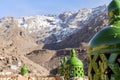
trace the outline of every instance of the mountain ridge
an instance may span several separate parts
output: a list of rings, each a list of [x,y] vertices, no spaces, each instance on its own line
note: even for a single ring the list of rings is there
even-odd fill
[[[80,10],[77,12],[68,12],[62,13],[58,16],[50,15],[45,16],[45,15],[40,16],[40,15],[33,16],[29,16],[17,18],[11,17],[5,17],[1,19],[0,20],[0,39],[1,37],[0,44],[0,51],[1,57],[0,64],[2,64],[1,68],[5,67],[5,66],[11,70],[11,66],[16,66],[18,70],[17,71],[19,72],[21,66],[15,65],[17,64],[12,64],[12,62],[23,63],[21,64],[25,64],[29,65],[30,73],[37,73],[44,74],[42,73],[51,74],[55,74],[57,73],[57,69],[60,63],[60,59],[61,61],[65,56],[69,57],[71,48],[75,48],[78,56],[83,62],[85,65],[85,73],[87,76],[87,69],[88,67],[86,50],[88,45],[89,40],[93,37],[95,33],[96,33],[102,28],[107,25],[108,21],[107,12],[107,8],[105,4],[104,6],[100,6],[96,8],[90,9],[84,9]],[[4,56],[5,60],[1,60]],[[11,71],[15,71],[15,69],[13,70]],[[33,69],[35,68],[36,70]]]
[[[0,25],[4,24],[3,23],[8,25],[9,24],[4,21],[6,20],[10,20],[8,21],[16,20],[18,22],[18,26],[24,30],[35,39],[36,43],[39,44],[43,43],[46,44],[56,43],[60,42],[77,31],[80,29],[81,29],[85,26],[87,26],[87,25],[90,21],[91,20],[95,18],[95,16],[99,15],[104,12],[106,12],[106,5],[102,5],[104,6],[100,6],[96,8],[88,9],[85,8],[80,10],[76,12],[66,12],[62,13],[57,16],[53,15],[42,15],[30,16],[22,17],[18,18],[10,17],[7,18],[7,17],[0,20]]]

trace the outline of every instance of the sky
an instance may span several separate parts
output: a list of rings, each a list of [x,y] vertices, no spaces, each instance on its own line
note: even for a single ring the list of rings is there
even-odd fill
[[[25,16],[40,15],[54,14],[58,14],[62,13],[66,11],[77,11],[83,8],[94,8],[105,4],[109,4],[112,0],[0,0],[0,18],[4,17],[5,16],[11,16],[16,17]]]

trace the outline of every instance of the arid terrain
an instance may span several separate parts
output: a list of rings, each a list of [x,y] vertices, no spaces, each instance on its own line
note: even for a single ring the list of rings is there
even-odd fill
[[[67,16],[68,13],[65,13],[58,16],[63,20],[63,23],[61,24],[64,29],[65,30],[67,30],[67,29],[63,27],[67,27],[71,29],[71,26],[76,26],[74,25],[78,24],[77,26],[85,25],[80,29],[78,27],[75,31],[71,31],[68,29],[68,33],[62,32],[57,28],[53,29],[52,32],[50,30],[50,34],[48,37],[48,32],[43,30],[41,30],[37,32],[30,28],[29,29],[29,25],[36,25],[34,24],[35,23],[31,24],[33,19],[35,19],[35,18],[28,20],[26,20],[26,23],[21,23],[20,25],[20,21],[13,18],[14,17],[9,17],[1,19],[0,22],[0,68],[0,73],[5,72],[10,72],[20,74],[21,67],[25,64],[27,65],[29,72],[29,74],[34,74],[47,75],[51,74],[55,75],[58,74],[58,68],[60,64],[60,61],[66,56],[68,59],[70,56],[70,50],[73,48],[75,48],[78,58],[82,61],[84,65],[85,74],[87,77],[88,65],[87,50],[88,44],[90,40],[95,34],[97,32],[102,28],[107,25],[108,21],[108,16],[107,18],[106,10],[104,11],[99,12],[99,14],[96,13],[97,9],[93,11],[94,15],[91,13],[90,12],[90,10],[84,9],[86,10],[82,10],[77,13],[71,14],[73,13],[69,13],[73,16]],[[85,21],[79,21],[80,15],[84,13],[83,11],[87,12],[87,16],[94,16],[95,17],[91,17]],[[55,26],[55,25],[52,20],[47,19],[42,21],[47,21],[50,23],[51,21],[50,27]],[[65,22],[66,19],[70,19],[74,21],[65,23]],[[56,31],[60,31],[61,33],[62,34],[52,34]],[[31,31],[33,30],[33,33],[32,32],[28,32],[28,30],[32,30]],[[27,23],[28,23],[27,28],[22,25],[26,26]],[[42,25],[41,23],[42,27],[44,27],[43,23]],[[44,34],[40,34],[42,33],[42,31],[44,32]],[[39,23],[35,22],[37,23],[35,24],[41,24]],[[21,24],[22,26],[22,27],[19,27]],[[24,17],[23,20],[24,21],[25,21]],[[49,26],[48,24],[47,22],[47,26]],[[37,29],[35,28],[35,30],[39,30]],[[65,33],[65,34],[63,36],[63,33]],[[82,23],[87,22],[84,24]],[[102,7],[99,8],[102,9]],[[88,13],[89,13],[91,14],[89,15]],[[66,34],[70,33],[69,34],[69,35]]]

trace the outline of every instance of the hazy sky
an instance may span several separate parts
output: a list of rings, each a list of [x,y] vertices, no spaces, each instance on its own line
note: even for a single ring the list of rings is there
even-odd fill
[[[36,15],[47,14],[56,14],[61,13],[67,11],[76,11],[82,8],[92,8],[106,4],[110,3],[111,0],[0,0],[0,18],[6,16],[16,16],[14,17],[25,16],[35,15],[38,14]]]

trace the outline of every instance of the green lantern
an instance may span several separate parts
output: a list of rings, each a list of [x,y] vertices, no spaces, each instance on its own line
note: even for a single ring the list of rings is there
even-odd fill
[[[109,4],[108,9],[108,15],[110,18],[108,26],[107,26],[99,31],[94,37],[90,40],[88,49],[87,52],[88,50],[89,63],[88,72],[89,80],[120,80],[120,1],[118,0],[111,0],[113,1]]]
[[[28,69],[26,65],[24,64],[22,68],[21,69],[21,74],[24,75],[28,73]]]
[[[69,79],[74,77],[83,78],[84,77],[84,73],[83,64],[76,56],[75,50],[73,48],[71,51],[71,56],[69,60],[68,59],[65,65],[65,74],[64,78],[65,80],[69,80]]]

